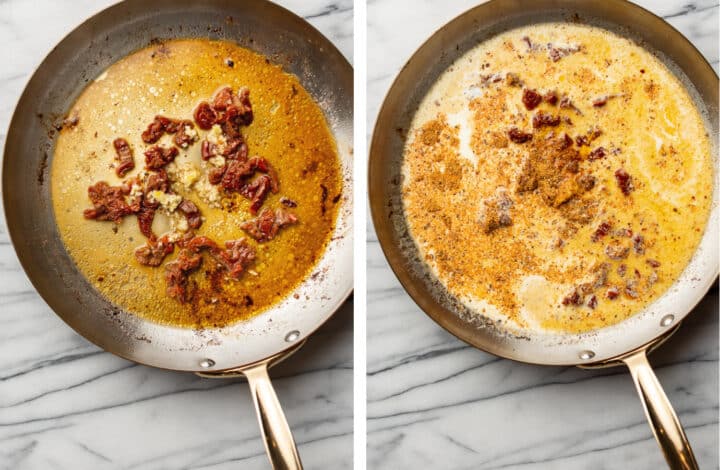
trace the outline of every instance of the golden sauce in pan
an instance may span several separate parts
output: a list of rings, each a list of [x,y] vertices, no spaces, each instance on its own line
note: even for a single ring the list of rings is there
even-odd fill
[[[66,247],[82,273],[111,301],[134,314],[155,322],[184,327],[218,327],[256,315],[288,295],[308,275],[322,255],[335,224],[341,189],[341,177],[336,145],[320,108],[295,78],[260,55],[229,42],[195,39],[169,41],[137,51],[111,66],[85,89],[67,115],[79,117],[77,124],[61,130],[51,167],[52,197],[57,224]],[[221,86],[248,87],[255,117],[253,123],[242,129],[251,156],[263,156],[276,168],[280,183],[279,194],[270,194],[262,208],[278,208],[282,196],[298,203],[292,211],[300,219],[298,224],[283,228],[274,240],[259,245],[238,227],[251,217],[248,200],[239,196],[221,201],[206,183],[207,163],[201,161],[199,140],[167,167],[170,174],[174,171],[183,184],[173,185],[173,190],[197,204],[205,221],[196,233],[210,237],[222,246],[225,241],[246,238],[257,250],[256,260],[237,281],[225,280],[220,290],[210,285],[208,259],[191,277],[202,294],[184,305],[166,296],[165,268],[141,266],[134,257],[134,250],[145,243],[135,216],[127,216],[118,224],[84,219],[82,210],[91,206],[86,188],[101,179],[114,186],[121,182],[114,172],[113,140],[123,136],[134,150],[135,168],[125,178],[132,177],[144,168],[144,151],[149,147],[139,137],[156,115],[192,120],[193,110],[201,100],[209,100]],[[152,228],[158,236],[171,230],[169,217],[157,213]],[[164,262],[171,262],[178,254],[178,248]],[[197,128],[201,139],[208,133]],[[323,202],[323,185],[327,195]]]
[[[618,323],[643,309],[669,288],[687,265],[706,228],[713,185],[712,149],[703,119],[684,86],[656,57],[629,40],[605,30],[584,25],[552,23],[508,31],[477,46],[455,62],[436,83],[421,104],[412,124],[404,155],[403,197],[406,220],[423,258],[446,289],[478,315],[498,319],[517,330],[579,333]],[[527,89],[542,96],[555,91],[557,102],[550,95],[536,104],[528,93],[530,109],[522,102]],[[535,128],[533,120],[540,112],[560,121]],[[512,140],[509,131],[514,127],[519,132]],[[522,143],[523,134],[530,134],[532,139]]]

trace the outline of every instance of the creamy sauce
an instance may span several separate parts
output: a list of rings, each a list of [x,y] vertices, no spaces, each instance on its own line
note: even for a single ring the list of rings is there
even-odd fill
[[[637,313],[668,289],[687,265],[704,232],[710,209],[713,180],[712,147],[701,115],[681,82],[655,57],[632,41],[605,30],[580,24],[550,23],[508,31],[480,44],[457,60],[436,82],[422,102],[414,118],[404,152],[402,192],[406,221],[422,258],[445,288],[477,315],[498,319],[518,330],[578,333],[615,324]],[[557,162],[555,145],[566,132],[572,139],[589,134],[597,127],[602,133],[584,147],[574,142],[568,151],[579,158],[575,169],[544,167],[545,162]],[[528,110],[522,100],[525,88],[568,97],[574,108],[543,101],[536,109]],[[506,201],[501,211],[509,218],[484,231],[488,208],[498,209],[498,201]],[[558,126],[534,128],[531,120],[539,111],[562,118]],[[615,173],[621,168],[631,176],[632,191],[623,195]],[[532,189],[523,189],[522,176],[532,161],[534,174],[540,174]],[[533,136],[531,141],[522,144],[509,140],[508,130],[514,127]],[[602,146],[604,155],[596,160],[589,154]],[[606,235],[596,235],[602,222],[610,227]],[[606,97],[604,106],[592,105]],[[553,183],[552,194],[543,190]],[[579,188],[590,179],[594,184]]]
[[[113,64],[85,89],[67,115],[79,117],[77,125],[63,129],[57,141],[51,172],[53,205],[62,240],[79,268],[100,292],[116,304],[137,315],[160,323],[188,327],[222,326],[258,314],[286,296],[309,274],[322,255],[335,223],[341,188],[340,169],[335,143],[320,109],[296,78],[258,54],[228,42],[201,40],[174,40],[144,48]],[[248,87],[255,117],[253,124],[242,129],[251,154],[265,157],[279,173],[280,193],[268,197],[262,208],[280,208],[280,197],[286,197],[298,203],[291,211],[299,217],[299,224],[283,228],[274,240],[259,245],[239,228],[240,223],[253,217],[249,211],[249,201],[239,196],[221,200],[208,183],[206,172],[212,163],[201,162],[199,141],[180,154],[167,170],[178,182],[172,189],[197,204],[205,220],[196,234],[208,236],[220,244],[245,237],[257,249],[257,259],[238,281],[225,280],[220,290],[210,284],[208,258],[191,278],[206,295],[184,305],[166,296],[165,268],[140,266],[132,253],[147,240],[140,234],[135,216],[125,217],[120,224],[83,219],[83,209],[91,207],[86,188],[101,179],[114,186],[121,182],[114,172],[114,138],[125,137],[134,151],[135,168],[126,179],[143,170],[145,145],[139,136],[157,114],[179,119],[190,119],[199,101],[209,100],[221,86]],[[159,213],[153,223],[153,230],[158,236],[174,229],[178,221]],[[322,210],[322,185],[327,189],[327,199]],[[208,133],[197,128],[201,141]],[[158,143],[169,146],[169,135]],[[179,250],[165,260],[172,261]]]

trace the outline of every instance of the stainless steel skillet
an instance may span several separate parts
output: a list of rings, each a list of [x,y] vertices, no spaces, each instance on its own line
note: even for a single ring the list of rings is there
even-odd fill
[[[439,302],[443,288],[425,268],[417,253],[404,221],[399,181],[404,141],[402,129],[408,129],[420,101],[442,72],[465,52],[484,39],[511,28],[548,21],[580,21],[606,28],[633,39],[657,55],[689,88],[696,104],[707,116],[707,128],[713,139],[717,169],[718,97],[718,77],[696,49],[679,33],[661,19],[632,3],[621,0],[536,0],[531,2],[516,0],[491,0],[466,12],[441,28],[422,45],[404,66],[387,94],[377,119],[371,143],[369,162],[369,199],[374,225],[384,253],[400,282],[415,301],[431,318],[457,337],[478,348],[496,355],[519,361],[537,364],[591,367],[626,364],[630,369],[651,426],[670,466],[674,468],[697,468],[696,462],[681,426],[646,359],[646,353],[667,338],[710,288],[718,275],[718,177],[716,169],[712,214],[700,246],[682,276],[662,298],[632,318],[620,324],[582,335],[558,335],[543,337],[516,336],[490,321],[469,321],[458,303]]]
[[[336,311],[352,290],[352,68],[338,50],[312,26],[292,13],[265,0],[246,2],[215,0],[200,2],[192,0],[126,0],[95,15],[66,36],[49,54],[31,78],[18,103],[8,131],[3,163],[2,186],[8,229],[20,262],[40,295],[61,318],[83,336],[109,352],[148,366],[200,373],[205,376],[220,377],[244,374],[248,379],[269,456],[275,468],[302,468],[292,436],[267,374],[267,367],[291,354]],[[145,321],[103,298],[81,274],[65,250],[55,224],[49,184],[56,127],[88,81],[93,79],[112,63],[153,41],[183,37],[199,37],[230,40],[261,53],[296,76],[321,106],[338,145],[344,180],[339,218],[332,240],[315,269],[319,274],[308,279],[276,306],[251,320],[223,328],[195,330],[168,327]]]

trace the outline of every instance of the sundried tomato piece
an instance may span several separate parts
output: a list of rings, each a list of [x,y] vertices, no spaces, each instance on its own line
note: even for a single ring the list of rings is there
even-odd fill
[[[618,185],[622,193],[627,197],[634,189],[631,176],[622,168],[615,171],[615,177]]]
[[[532,133],[526,133],[520,130],[516,127],[512,127],[508,132],[508,136],[510,140],[516,143],[524,143],[532,139]]]
[[[169,241],[167,235],[155,241],[149,241],[143,246],[135,250],[134,255],[139,264],[154,267],[161,265],[166,256],[174,251],[174,244]]]
[[[187,303],[191,298],[191,294],[187,291],[188,283],[188,274],[199,268],[202,263],[202,255],[194,253],[184,248],[179,254],[176,260],[166,264],[165,278],[167,283],[166,294],[182,303]]]
[[[269,175],[262,175],[253,181],[243,186],[239,191],[242,195],[251,200],[250,211],[252,214],[256,214],[266,198],[271,188],[271,183]]]
[[[574,306],[582,305],[584,299],[576,288],[573,292],[562,299],[562,305],[576,305]]]
[[[169,178],[166,171],[161,168],[148,176],[145,186],[145,191],[147,192],[156,190],[164,192],[167,192],[170,186]]]
[[[93,205],[93,209],[86,209],[83,214],[85,218],[107,221],[119,222],[124,216],[134,213],[133,209],[126,203],[125,196],[129,193],[126,189],[120,186],[110,186],[106,182],[102,181],[93,185],[88,188],[88,195]]]
[[[173,161],[179,153],[178,149],[174,147],[167,148],[156,145],[147,150],[144,154],[145,155],[146,167],[153,170],[160,169],[167,164]]]
[[[180,210],[185,216],[187,221],[190,228],[194,229],[198,229],[202,224],[202,218],[199,210],[195,204],[191,201],[187,199],[183,199],[178,206],[178,210]]]
[[[604,158],[606,155],[606,151],[604,147],[599,147],[594,150],[590,152],[588,156],[588,160],[592,161]]]
[[[532,122],[533,128],[551,127],[555,127],[559,125],[561,121],[560,115],[553,115],[540,111],[534,115]]]
[[[531,110],[535,109],[542,101],[542,96],[533,89],[523,89],[522,101],[526,108],[526,109]]]
[[[260,242],[265,242],[273,239],[281,228],[285,226],[294,224],[298,222],[297,216],[285,209],[279,208],[274,211],[270,209],[265,208],[258,217],[245,222],[240,225],[240,228],[245,231],[253,238]]]
[[[593,234],[591,238],[594,243],[598,241],[609,233],[612,227],[612,225],[608,222],[602,222]]]
[[[181,148],[187,148],[196,141],[198,137],[196,132],[194,129],[194,124],[188,120],[184,120],[179,123],[178,128],[173,139],[175,145]]]
[[[148,202],[147,198],[144,198],[140,210],[137,214],[138,225],[141,233],[150,240],[155,240],[156,237],[152,230],[152,225],[154,218],[157,205]]]
[[[212,106],[215,111],[224,111],[233,104],[233,97],[232,88],[228,86],[221,88],[214,96]]]
[[[204,130],[210,130],[217,121],[217,114],[213,109],[207,101],[202,101],[195,110],[194,115],[194,119],[198,126],[199,127]]]
[[[229,277],[237,279],[255,259],[256,255],[255,249],[248,244],[244,238],[237,240],[225,241],[225,249],[219,254],[228,272]]]
[[[216,185],[221,183],[224,175],[228,167],[225,165],[218,168],[213,168],[208,171],[208,180],[211,184]]]
[[[558,94],[554,91],[549,91],[551,92],[547,92],[543,97],[543,100],[549,104],[554,106],[558,103],[559,99]]]
[[[641,255],[645,253],[645,240],[643,235],[639,234],[637,234],[632,238],[633,244],[633,248],[636,254],[637,254]]]
[[[608,299],[612,300],[618,297],[619,296],[619,292],[618,288],[613,286],[614,287],[611,287],[607,290],[606,295]]]

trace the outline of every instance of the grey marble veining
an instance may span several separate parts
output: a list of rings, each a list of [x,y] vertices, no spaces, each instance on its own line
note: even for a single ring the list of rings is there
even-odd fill
[[[247,385],[239,380],[213,380],[136,365],[99,350],[71,330],[41,301],[21,269],[8,239],[3,219],[0,225],[0,470],[71,469],[269,469]],[[299,353],[270,371],[307,468],[341,469],[352,468],[352,342],[352,301],[348,301],[335,317],[319,330]],[[48,51],[78,23],[111,4],[112,0],[0,0],[0,59],[0,142],[4,142],[12,110],[27,80]],[[279,3],[309,20],[352,61],[353,1],[287,0]]]
[[[368,449],[368,469],[420,468],[429,469],[665,469],[664,460],[650,432],[627,369],[619,368],[591,371],[570,368],[533,366],[500,359],[463,344],[425,316],[403,290],[388,266],[368,221],[368,347]],[[718,468],[718,294],[716,289],[702,303],[673,338],[650,358],[687,431],[701,468]],[[368,5],[368,131],[370,135],[382,99],[401,66],[432,32],[478,2],[470,1],[437,2],[432,0],[369,0]],[[718,1],[642,0],[640,4],[664,18],[686,35],[718,70]]]

